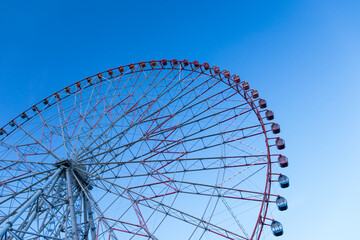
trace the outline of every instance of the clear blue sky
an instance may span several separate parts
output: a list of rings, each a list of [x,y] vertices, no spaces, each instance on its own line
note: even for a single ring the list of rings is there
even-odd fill
[[[276,119],[281,125],[282,133],[287,145],[286,154],[289,158],[290,165],[286,172],[291,181],[291,188],[283,192],[289,203],[289,211],[277,214],[285,229],[285,235],[281,239],[301,240],[306,239],[358,239],[359,193],[360,174],[359,141],[360,132],[359,121],[360,116],[358,94],[360,90],[360,1],[171,1],[91,1],[1,1],[0,6],[0,126],[39,100],[76,81],[98,72],[127,63],[154,59],[171,58],[205,61],[238,74],[260,92],[276,115]]]

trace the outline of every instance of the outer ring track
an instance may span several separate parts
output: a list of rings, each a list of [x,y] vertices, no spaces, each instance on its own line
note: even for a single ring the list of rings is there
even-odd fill
[[[17,125],[21,126],[34,117],[39,113],[52,106],[56,101],[51,101],[56,98],[64,99],[81,90],[102,82],[103,81],[117,77],[121,75],[125,75],[145,71],[160,69],[180,69],[195,72],[209,76],[216,77],[223,82],[234,88],[247,102],[251,106],[261,125],[265,138],[267,153],[267,171],[266,182],[262,202],[257,220],[252,234],[250,239],[259,239],[261,235],[264,225],[269,225],[264,222],[269,218],[266,218],[268,209],[270,192],[271,192],[271,177],[272,173],[271,168],[271,157],[269,140],[263,119],[258,108],[248,92],[244,89],[240,83],[235,81],[235,75],[231,76],[226,70],[220,71],[216,66],[210,67],[208,63],[201,64],[197,61],[190,62],[185,59],[181,61],[175,59],[171,60],[154,60],[128,64],[107,70],[78,81],[64,88],[45,98],[29,108],[11,120],[0,129],[0,141],[2,141],[13,132],[15,131]]]

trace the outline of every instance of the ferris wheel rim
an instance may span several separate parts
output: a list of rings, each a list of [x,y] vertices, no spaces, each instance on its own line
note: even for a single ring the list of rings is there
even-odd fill
[[[110,71],[115,71],[121,68],[131,68],[134,66],[139,67],[139,70],[133,72],[140,72],[145,71],[142,66],[143,64],[150,65],[152,69],[156,69],[158,67],[162,69],[173,69],[177,67],[181,67],[185,70],[196,72],[210,76],[214,76],[218,75],[222,82],[229,85],[231,84],[235,84],[237,93],[246,98],[247,103],[252,105],[252,110],[256,115],[262,128],[265,139],[267,151],[267,173],[264,193],[258,217],[251,238],[252,240],[255,235],[258,228],[259,236],[260,236],[266,219],[269,202],[267,198],[271,195],[271,183],[270,178],[272,173],[271,168],[272,163],[270,157],[271,157],[269,140],[265,126],[259,110],[255,102],[247,91],[242,87],[240,83],[235,81],[234,76],[228,76],[222,71],[216,72],[215,67],[211,67],[206,63],[200,64],[196,61],[190,62],[186,60],[178,61],[176,65],[173,60],[163,60],[156,60],[145,61],[124,65],[98,73],[69,85],[45,98],[27,109],[22,113],[15,117],[2,127],[0,130],[4,132],[5,136],[0,141],[5,140],[13,131],[8,132],[4,130],[14,122],[16,126],[13,130],[22,125],[32,118],[39,114],[43,110],[47,109],[50,105],[44,107],[41,111],[38,109],[36,114],[30,117],[26,115],[27,112],[32,110],[32,108],[42,104],[46,100],[48,101],[60,93],[66,91],[66,89],[73,88],[74,86],[78,89],[77,85],[89,80],[89,78],[93,80],[98,79],[93,83],[85,87],[88,87],[98,84],[102,82],[102,75],[109,74]],[[25,121],[20,123],[16,123],[20,118],[24,119],[22,114],[25,114]],[[61,99],[62,100],[72,95],[74,93],[71,93]],[[184,64],[186,64],[192,69],[185,69]],[[156,66],[151,66],[155,61]],[[209,71],[209,73],[205,73],[205,71]],[[171,66],[165,67],[168,64]],[[167,61],[167,64],[163,63]],[[229,80],[229,83],[225,82]]]

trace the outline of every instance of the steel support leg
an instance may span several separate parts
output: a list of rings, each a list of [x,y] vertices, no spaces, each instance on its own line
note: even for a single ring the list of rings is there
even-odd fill
[[[84,235],[83,239],[86,240],[88,240],[88,235],[90,227],[90,225],[88,219],[88,208],[85,194],[83,193],[82,192],[83,201],[84,219]]]
[[[72,180],[70,173],[70,168],[66,169],[66,173],[67,189],[67,195],[69,202],[70,213],[71,217],[72,231],[72,239],[76,240],[79,239],[77,228],[76,219],[76,215],[74,205],[74,200],[72,192],[72,184],[71,180]]]
[[[36,191],[34,195],[20,208],[16,214],[12,217],[5,223],[1,225],[0,232],[0,239],[2,238],[7,231],[14,223],[29,207],[42,193],[47,186],[61,173],[62,169],[60,168],[50,177],[40,189]]]
[[[89,219],[89,223],[91,232],[91,238],[92,240],[96,240],[96,228],[94,222],[93,211],[90,203],[85,194],[84,195],[85,200],[87,203]]]
[[[31,215],[28,219],[26,224],[23,228],[23,225],[20,225],[19,229],[21,229],[26,232],[30,227],[32,223],[37,215],[38,214],[36,209],[33,209],[33,211]],[[55,185],[61,175],[59,174],[45,193],[45,195],[49,195],[50,191],[51,192]],[[42,205],[44,201],[45,200],[41,199],[38,204],[38,205]],[[23,234],[20,234],[20,238],[23,238],[25,233],[21,233]]]

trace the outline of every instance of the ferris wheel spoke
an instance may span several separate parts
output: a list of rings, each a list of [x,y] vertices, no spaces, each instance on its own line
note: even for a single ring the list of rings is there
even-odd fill
[[[151,117],[169,105],[173,102],[179,98],[176,98],[174,99],[164,106],[157,110],[157,111],[150,114],[145,118],[141,120],[143,121],[137,121],[136,124],[138,124],[142,122],[143,122],[147,121],[145,120]],[[128,129],[127,129],[121,132],[112,138],[107,141],[109,141],[115,138],[117,138],[121,135],[124,135],[124,132],[128,132],[126,130],[130,130]],[[170,87],[170,88],[163,92],[159,94],[160,95],[156,98],[158,98],[170,91],[173,87]],[[179,95],[182,93],[177,94]],[[186,94],[181,95],[183,96]],[[78,157],[80,158],[83,156]],[[187,91],[186,95],[188,93]],[[172,81],[174,80],[173,78]],[[98,146],[99,147],[102,145]],[[145,93],[144,95],[146,95]],[[176,97],[178,97],[177,95]]]
[[[112,228],[117,231],[130,233],[134,235],[142,236],[146,236],[150,238],[154,235],[152,234],[148,234],[149,230],[145,228],[142,224],[137,224],[129,222],[125,222],[120,220],[123,215],[129,210],[134,208],[133,207],[131,203],[130,205],[124,213],[117,219],[112,219],[108,217],[103,217],[113,222]],[[94,186],[107,192],[109,192],[113,194],[118,196],[118,198],[123,197],[125,196],[123,195],[118,192],[114,192],[104,185],[104,187],[95,184]],[[128,200],[131,202],[129,198]],[[128,229],[132,229],[131,231]],[[118,228],[121,227],[120,229]],[[143,233],[140,232],[142,231]]]
[[[138,202],[134,200],[129,192],[130,191],[127,191],[128,197],[130,198],[128,198],[131,202],[131,204],[133,207],[135,213],[139,220],[140,224],[144,230],[149,236],[149,238],[156,240],[158,240],[149,230],[147,224],[141,211],[139,207],[139,206]]]
[[[156,134],[152,135],[149,136],[154,137],[158,135],[163,134],[169,131],[174,131],[174,129],[197,123],[201,120],[203,120],[212,116],[208,116],[203,118],[202,119],[190,122],[186,122],[186,121],[177,126],[171,127],[161,131],[158,131]],[[195,132],[190,135],[188,135],[184,136],[185,141],[191,141],[192,139],[189,140],[185,138],[187,138],[191,136],[212,128],[216,126],[220,123],[223,123],[221,122],[217,123],[215,123],[215,124],[203,129],[201,129],[197,132]],[[248,127],[248,128],[239,129],[231,131],[231,132],[242,131],[252,127]],[[218,135],[224,134],[223,133],[223,132],[218,133]],[[255,125],[257,126],[252,126],[254,127],[258,127],[261,125]],[[209,135],[205,136],[203,137],[208,137]],[[150,140],[152,139],[148,139],[146,140]],[[195,117],[194,115],[193,119]],[[166,147],[166,146],[167,145],[163,146]]]
[[[78,134],[75,141],[77,142],[80,136],[80,135],[82,128],[83,125],[86,120],[87,117],[91,112],[92,111],[96,109],[95,107],[97,104],[89,111],[88,112],[89,108],[93,94],[95,89],[95,84],[94,87],[92,89],[91,95],[88,102],[86,109],[82,118],[82,120],[81,125],[79,129]],[[119,95],[123,92],[122,91],[130,79],[127,79],[125,83],[122,87],[117,95],[115,95],[116,91],[114,91],[114,95],[112,97],[113,100],[110,101],[113,103],[116,97],[121,96]],[[128,96],[114,106],[119,105],[129,97],[130,96]],[[120,83],[121,78],[122,80],[121,76],[119,77],[118,78],[118,83]],[[74,154],[76,149],[75,148],[72,150],[72,154]],[[112,107],[110,108],[111,104],[109,107],[111,112]],[[116,89],[114,90],[117,90],[117,86]],[[76,142],[75,145],[76,147]]]
[[[192,99],[191,101],[184,105],[183,106],[183,107],[174,113],[173,112],[173,116],[175,116],[192,108],[199,104],[205,103],[207,99],[202,100],[192,105],[190,105],[191,103],[195,101],[195,99]],[[164,133],[164,131],[168,131],[172,130],[172,128],[168,128],[161,130],[157,130],[163,125],[165,121],[162,123],[158,124],[158,126],[150,131],[147,135],[151,136],[149,135],[155,136]],[[199,121],[199,119],[196,120],[192,122],[188,122],[191,120],[201,115],[203,112],[200,113],[196,115],[194,114],[191,115],[193,116],[185,121],[183,121],[176,126],[177,127],[183,127],[185,126]],[[189,91],[184,94],[184,95],[190,92],[194,91],[195,86],[194,88],[193,88]],[[204,119],[205,119],[212,116],[207,116],[209,117],[204,117]],[[164,119],[167,121],[170,119]]]
[[[118,166],[127,163],[132,162],[138,162],[143,163],[148,161],[151,162],[155,162],[158,160],[152,160],[151,158],[154,154],[145,158],[146,154],[145,155],[137,157],[139,159],[143,159],[141,160],[136,161],[135,158],[126,162],[117,162],[117,164]],[[244,167],[260,165],[268,163],[249,163],[251,164],[246,164],[240,165],[238,164],[233,166],[229,165],[225,167]],[[202,148],[196,149],[192,151],[187,152],[187,154],[195,152],[201,150],[207,149],[209,146],[205,146]],[[178,160],[182,160],[181,156],[180,158],[176,159],[170,159],[166,162],[174,162]],[[203,165],[199,170],[203,169],[205,170],[208,168]],[[214,144],[210,146],[211,147],[212,147],[220,145],[222,144]],[[111,169],[118,167],[115,164],[112,168],[108,168]],[[185,169],[182,171],[190,171],[192,169]],[[231,139],[231,141],[240,140],[238,139]],[[221,157],[217,157],[213,159],[221,159]],[[253,156],[257,157],[260,155],[254,155]],[[100,165],[99,169],[101,166],[101,164],[98,165]],[[108,171],[108,169],[104,170],[107,171]],[[147,153],[150,154],[151,152]],[[179,171],[179,172],[183,172],[181,171]]]
[[[228,88],[218,92],[211,96],[205,98],[205,97],[201,100],[200,101],[196,101],[196,99],[194,99],[185,105],[184,106],[182,109],[178,110],[175,114],[179,114],[187,111],[194,108],[198,105],[200,105],[204,103],[206,103],[213,98],[214,98],[217,96],[222,94],[230,89],[231,88]],[[234,94],[231,95],[227,97],[227,98],[220,101],[214,101],[216,102],[212,105],[208,105],[206,109],[203,110],[197,114],[193,114],[193,118],[195,116],[200,116],[204,113],[208,111],[209,109],[213,109],[215,107],[220,103],[236,95]],[[216,84],[220,83],[220,81],[217,81]],[[245,104],[240,104],[240,106],[243,105]],[[224,109],[227,110],[231,110],[229,109]],[[194,103],[191,105],[189,104]],[[194,91],[196,89],[195,87]],[[215,114],[211,115],[214,116],[214,115]]]
[[[104,158],[108,152],[112,152],[119,149],[123,148],[125,149],[120,152],[121,153],[116,154],[119,155],[125,151],[129,148],[134,144],[143,140],[143,138],[140,138],[134,142],[126,144],[121,146],[110,148],[108,151],[96,154],[95,155],[88,158],[83,159],[80,161],[84,161],[90,158],[96,157],[100,155],[105,154]],[[201,133],[202,131],[210,129],[218,125],[216,124],[214,124],[206,128],[202,129],[197,132],[196,132],[191,135],[195,135]],[[157,136],[166,132],[173,130],[172,128],[169,128],[164,131],[156,133],[153,137]],[[186,123],[186,122],[181,124],[177,127],[183,127],[189,124],[192,124],[198,122],[196,121],[192,121],[194,122]],[[228,132],[232,132],[241,131],[250,128],[252,128],[250,127],[247,128],[239,129],[231,131]],[[185,141],[191,141],[196,139],[187,139],[186,139],[187,135],[185,138],[186,140],[182,140]],[[256,125],[252,127],[256,127],[258,127],[261,125]],[[219,135],[224,134],[221,132],[217,134]],[[108,162],[110,162],[115,159],[113,158]],[[163,146],[165,147],[169,146],[167,145]],[[244,114],[245,112],[241,113]],[[202,120],[206,119],[204,118],[205,119],[200,119]],[[263,132],[259,133],[260,134]]]
[[[169,160],[170,159],[161,159],[147,160],[148,163],[161,163],[163,162],[168,163],[169,161],[176,162],[188,162],[192,164],[185,166],[180,169],[172,170],[172,168],[162,171],[162,174],[167,174],[191,172],[210,170],[228,169],[235,168],[249,168],[249,167],[265,165],[268,163],[266,162],[261,162],[267,155],[240,155],[238,156],[232,156],[220,157],[218,156],[202,158],[181,158]],[[136,161],[131,161],[120,162],[102,163],[85,163],[80,165],[84,166],[89,165],[110,165],[107,170],[101,171],[100,172],[94,171],[90,171],[94,174],[100,175],[111,169],[115,169],[120,168],[125,165],[132,164],[142,164],[144,160]],[[130,178],[133,177],[140,177],[149,176],[149,173],[137,174],[134,172],[129,172],[129,176],[123,173],[120,175],[113,175],[113,177],[104,177],[107,179]],[[221,166],[213,166],[218,165],[218,161],[222,161],[226,160],[226,158],[228,162],[226,165],[225,161]],[[244,161],[243,165],[238,163],[239,159],[240,160]],[[255,157],[255,160],[248,161],[247,159],[251,159]],[[154,175],[158,174],[157,172],[153,172]],[[273,161],[274,163],[278,161]],[[227,179],[225,182],[230,179]]]
[[[14,163],[9,165],[6,169],[0,169],[0,178],[2,179],[0,182],[0,187],[5,184],[26,179],[30,177],[34,177],[41,174],[54,170],[54,168],[49,168],[49,166],[48,165],[44,166],[40,169],[39,169],[35,167],[33,169],[33,164],[36,166],[40,166],[36,163],[31,163],[19,161],[17,162],[14,161]],[[18,165],[23,166],[20,164],[25,164],[32,170],[27,170],[15,167]],[[11,171],[16,171],[16,174],[11,174]],[[46,170],[40,172],[33,170]]]
[[[225,156],[221,157],[217,156],[211,157],[212,156],[206,157],[186,158],[182,158],[174,160],[175,161],[192,161],[211,160],[218,160],[222,158],[225,159],[232,159],[234,158],[243,159],[257,157],[255,158],[262,157],[267,157],[267,155],[263,155],[262,154],[258,155],[243,155]],[[131,161],[121,161],[117,162],[115,161],[98,163],[94,163],[88,162],[90,163],[83,163],[77,164],[81,166],[92,165],[119,165],[130,164],[134,163],[135,164],[142,163],[142,161],[133,161],[129,160]],[[153,159],[151,160],[147,160],[147,162],[167,162],[170,160],[168,159]],[[278,154],[274,154],[270,156],[278,156]]]
[[[210,148],[211,148],[223,145],[224,144],[233,142],[248,138],[252,137],[257,136],[263,133],[262,130],[261,132],[255,133],[249,136],[245,136],[228,140],[219,143],[215,143],[204,146],[203,147],[194,149],[186,152],[186,154],[190,154],[196,152]],[[133,160],[141,158],[145,160],[142,161],[146,161],[148,158],[149,160],[151,156],[146,158],[143,158],[146,156],[152,153],[150,152],[146,153],[144,155],[138,156],[135,158]],[[204,138],[206,138],[206,135],[205,137],[201,137],[197,138],[189,139],[182,140],[182,142],[191,142],[196,140],[200,140]],[[158,149],[159,152],[163,150],[165,148],[171,146],[171,144],[174,145],[174,143],[170,143],[170,144],[164,146],[160,149]],[[219,132],[221,133],[214,134],[213,136],[220,136],[224,133]]]
[[[127,129],[119,133],[117,133],[116,137],[119,137],[120,135],[124,136],[126,132],[130,130],[130,128]],[[108,144],[110,142],[108,141],[103,141],[105,142],[101,145],[98,145],[98,146],[93,149],[96,150],[103,146],[104,144]],[[93,156],[90,157],[92,158],[96,156],[97,155],[93,155]],[[119,139],[121,139],[120,137]],[[111,146],[110,147],[111,149]]]
[[[108,142],[105,142],[105,140],[102,141],[104,141],[107,146],[108,144]],[[93,151],[97,149],[95,147]],[[90,157],[93,158],[93,157],[94,156]],[[101,139],[101,138],[100,137],[100,139]]]
[[[36,189],[32,190],[32,188],[48,178],[50,176],[48,175],[46,176],[45,176],[41,179],[37,181],[36,182],[26,186],[26,187],[22,189],[17,191],[10,194],[4,195],[2,195],[2,198],[6,198],[0,201],[0,206],[6,202],[13,199],[20,194],[22,194],[29,190],[33,191]]]
[[[191,215],[187,213],[166,205],[160,202],[157,202],[153,200],[148,199],[141,202],[140,204],[145,207],[152,209],[156,209],[156,211],[160,212],[166,215],[174,218],[180,220],[180,221],[197,227],[209,232],[210,233],[215,234],[224,238],[231,239],[238,238],[243,239],[247,239],[247,238],[238,234],[232,232],[214,224],[197,217]]]
[[[152,209],[165,215],[170,216],[181,221],[205,230],[227,239],[232,239],[235,237],[243,239],[247,239],[240,235],[234,233],[216,225],[206,221],[203,219],[195,217],[189,214],[174,208],[163,203],[155,200],[152,198],[146,198],[145,196],[131,190],[132,189],[127,189],[111,182],[105,179],[101,179],[105,182],[119,188],[124,192],[130,193],[138,196],[142,198],[142,200],[138,202],[137,201],[138,205]],[[129,200],[130,196],[126,197],[126,194],[121,194],[116,192],[112,192],[113,194],[117,194],[123,198],[125,198]]]
[[[51,119],[50,119],[47,121],[43,115],[41,111],[40,112],[38,108],[35,108],[35,110],[40,118],[43,125],[42,128],[42,132],[39,140],[38,141],[34,140],[37,142],[45,142],[47,139],[49,142],[49,149],[51,150],[54,135],[57,135],[63,138],[63,142],[65,143],[64,137],[65,138],[62,125],[60,125],[60,127],[53,125],[52,126]],[[60,118],[60,114],[58,110],[58,114],[56,118],[56,119]],[[48,135],[45,134],[45,129],[50,132],[49,133]],[[28,133],[26,135],[31,137],[33,139],[35,138],[30,135],[32,134]],[[56,131],[55,132],[56,128],[60,128],[60,130],[61,132]],[[58,104],[58,99],[57,101],[57,106]],[[52,127],[53,129],[49,128]]]
[[[103,158],[107,155],[105,153],[105,156]],[[130,142],[129,140],[128,142]],[[126,136],[125,137],[126,139]]]
[[[49,149],[43,144],[39,141],[33,136],[30,134],[24,129],[19,125],[16,126],[20,129],[27,135],[31,138],[40,146],[49,154],[53,156],[53,157],[59,161],[61,161],[61,158],[54,153],[54,152]]]
[[[24,176],[21,176],[13,178],[8,180],[4,180],[0,182],[1,185],[6,184],[8,184],[14,182],[18,182],[18,181],[33,177],[35,177],[39,175],[51,172],[57,169],[55,168],[51,168],[53,169],[49,169],[41,172],[36,172],[36,173]]]
[[[265,169],[263,168],[267,167],[265,165],[260,168],[256,170],[248,176],[232,186],[232,188],[236,188],[237,187],[244,182],[249,179],[253,177],[261,171]],[[226,194],[227,192],[227,190],[225,190],[223,194]]]
[[[130,149],[129,150],[129,151],[134,159],[135,155],[135,154],[132,153]],[[125,134],[124,139],[128,142],[130,142],[127,138]],[[150,149],[150,146],[146,143],[148,142],[145,142],[148,148]],[[89,171],[93,171],[93,172],[97,170],[94,170],[95,168],[94,168]],[[152,167],[147,166],[150,168]],[[143,134],[143,132],[140,133]],[[100,159],[99,163],[101,161]],[[108,169],[111,170],[111,169],[112,168]],[[114,157],[113,155],[112,157]]]
[[[134,236],[138,236],[151,238],[151,235],[148,234],[141,225],[127,222],[122,221],[109,218],[106,217],[106,219],[111,221],[115,223],[114,224],[112,228],[116,231],[126,233],[128,233]]]
[[[72,156],[75,152],[76,150],[77,142],[79,139],[81,133],[83,129],[83,126],[85,122],[85,114],[87,114],[90,106],[91,100],[95,91],[95,85],[93,85],[93,87],[91,89],[91,93],[86,105],[86,107],[83,115],[81,110],[81,108],[79,112],[78,112],[82,119],[78,130],[78,134],[76,136],[74,140],[75,144],[74,142],[73,148],[70,155]]]
[[[0,164],[1,162],[8,163],[18,163],[29,164],[33,164],[38,165],[36,164],[43,165],[48,165],[52,166],[54,165],[53,163],[41,162],[36,162],[24,160],[14,160],[4,159],[0,159]],[[1,168],[0,170],[1,172]]]
[[[262,202],[263,192],[258,192],[241,189],[235,188],[231,188],[205,184],[192,182],[188,182],[176,180],[168,181],[174,188],[176,192],[164,193],[166,194],[155,195],[150,197],[152,199],[167,196],[174,193],[194,194],[200,196],[220,197],[225,198],[242,200],[260,202]],[[150,187],[161,184],[161,182],[157,183],[140,186],[138,186],[142,188],[146,187]],[[227,195],[219,195],[221,191],[225,191]],[[139,187],[132,187],[128,189],[134,190]],[[149,199],[149,197],[146,197],[144,199],[136,200],[139,201]],[[103,190],[108,191],[104,186]],[[109,178],[101,178],[105,179],[109,180]],[[268,196],[276,196],[271,194]],[[267,202],[275,202],[270,200]]]
[[[162,213],[178,219],[185,222],[219,235],[225,238],[233,239],[231,238],[235,236],[245,239],[246,238],[237,234],[233,233],[215,225],[204,220],[190,215],[186,213],[166,205],[161,202],[154,200],[154,198],[146,198],[145,196],[133,191],[133,190],[122,187],[114,183],[109,182],[107,179],[101,178],[101,180],[121,189],[125,192],[126,191],[132,194],[138,195],[142,199],[138,203],[143,206],[147,207],[154,210],[162,212]],[[194,224],[194,220],[198,221],[198,223]],[[121,197],[124,197],[124,194],[120,194]],[[112,192],[115,194],[119,194],[120,193]],[[209,186],[208,184],[204,186]],[[214,229],[210,229],[210,227]],[[173,214],[170,213],[173,212]]]
[[[9,182],[15,179],[19,179],[24,176],[29,175],[30,173],[39,171],[39,165],[35,162],[29,162],[21,160],[7,160],[3,159],[1,160],[0,161],[1,166],[2,164],[2,168],[0,165],[0,177],[1,181],[0,182],[0,186],[5,183]],[[47,169],[47,166],[43,168]]]
[[[151,115],[149,117],[160,111],[166,107],[168,107],[173,103],[178,102],[178,100],[184,99],[185,96],[195,91],[195,90],[197,86],[194,86],[185,92],[185,89],[181,89],[183,90],[174,98],[161,108],[156,111]],[[172,117],[188,110],[192,108],[205,102],[206,102],[207,99],[204,99],[200,101],[196,102],[196,100],[197,99],[191,99],[190,101],[185,104],[183,104],[182,108],[181,108],[172,114],[173,116],[168,116],[172,118]],[[156,130],[160,128],[165,122],[169,120],[170,119],[164,119],[166,120],[159,124],[156,127],[150,131],[147,132],[149,132],[148,135],[155,134],[153,133],[157,132]],[[217,93],[213,96],[217,96],[215,95],[220,94],[222,93]],[[205,83],[204,81],[201,85]],[[151,118],[150,121],[153,121]],[[216,84],[220,82],[218,80],[218,82]],[[188,87],[189,85],[185,86]],[[191,103],[195,102],[194,104]],[[185,93],[181,94],[183,92]],[[146,121],[141,121],[144,122]]]
[[[217,166],[211,167],[215,164],[212,162],[210,163],[200,163],[197,165],[193,165],[186,167],[181,168],[183,169],[171,170],[163,170],[161,173],[162,175],[184,173],[190,173],[194,172],[195,173],[201,171],[211,171],[224,169],[237,168],[242,168],[247,169],[250,167],[262,166],[267,165],[267,162],[261,162],[263,163],[258,162],[245,164],[231,165],[232,164],[229,165],[225,164],[221,166]],[[161,174],[157,172],[147,173],[135,173],[133,172],[127,175],[126,174],[109,176],[110,177],[104,177],[104,179],[115,179],[128,178],[145,177],[151,175],[159,175]],[[93,172],[98,176],[110,171],[107,169],[100,172]],[[116,170],[117,165],[111,168]],[[95,180],[98,177],[94,177]]]
[[[130,142],[127,138],[125,134],[124,133],[123,138],[128,142]],[[104,142],[103,140],[104,144],[109,145],[109,142],[108,142],[104,140]],[[115,130],[114,130],[117,135],[119,135],[117,131]],[[108,149],[111,149],[111,146],[108,146]],[[95,150],[98,148],[94,148]],[[99,162],[102,160],[97,161]]]
[[[159,111],[157,111],[152,114],[150,115],[153,115],[157,112]],[[146,121],[141,121],[144,122]],[[116,137],[118,137],[117,135]]]
[[[187,138],[198,134],[203,130],[201,130],[199,131],[187,136],[186,137],[182,142],[190,142],[202,139],[202,140],[216,136],[217,137],[225,135],[229,133],[240,132],[254,128],[258,129],[261,126],[259,125],[254,125],[256,126],[252,126],[240,129],[232,130],[211,134],[205,136],[201,136],[193,138]],[[254,133],[253,133],[249,135],[242,134],[242,137],[238,138],[234,138],[230,140],[234,140],[234,141],[243,139],[255,136],[263,133],[263,131],[260,132]],[[224,143],[227,143],[227,141],[224,141]],[[207,130],[206,128],[205,130]]]
[[[173,182],[177,189],[180,193],[191,194],[201,195],[213,197],[220,197],[233,199],[262,202],[263,192],[258,192],[240,189],[224,187],[199,183],[182,181],[174,180]],[[226,195],[220,193],[223,191],[226,191]],[[276,196],[271,194],[270,196]],[[273,202],[272,200],[268,202]]]
[[[114,124],[121,120],[125,115],[135,110],[133,109],[137,107],[136,106],[140,101],[140,100],[144,98],[146,94],[146,92],[148,92],[155,88],[160,82],[159,80],[159,82],[155,84],[152,86],[151,87],[151,83],[148,88],[142,97],[132,106],[127,109],[124,114],[123,114],[116,120],[111,124],[110,125],[100,136],[107,132],[108,130],[112,128]],[[84,150],[80,152],[76,155],[80,156],[83,154]],[[92,145],[98,138],[95,139],[95,140],[88,145],[88,147]],[[134,90],[136,91],[140,86],[140,83]],[[144,78],[141,83],[145,81],[148,78]],[[95,125],[94,127],[90,133],[90,135],[95,128]],[[155,80],[156,79],[152,80],[155,81]],[[104,112],[104,114],[103,117],[105,114]]]
[[[198,119],[197,119],[196,118],[200,116],[205,112],[203,111],[197,114],[195,114],[190,118],[186,120],[187,121],[181,123],[180,127],[182,127],[196,123],[202,121],[206,120],[220,114],[223,114],[234,110],[237,108],[239,108],[244,106],[247,104],[241,104],[234,107],[226,109],[222,111],[216,112],[202,117]],[[248,113],[248,111],[244,111],[239,114],[234,116],[234,118],[238,117],[244,114]],[[226,122],[225,120],[218,122],[221,123]],[[246,108],[243,109],[246,110]],[[195,119],[196,119],[196,120],[192,120]]]
[[[179,127],[183,127],[189,124],[195,123],[198,121],[191,121],[193,122],[185,123],[187,122],[180,124],[182,125],[176,126]],[[153,133],[154,136],[164,133],[164,131],[160,131],[157,133]],[[207,117],[202,118],[201,120],[203,120],[209,117],[211,117],[215,115],[217,113],[213,114]],[[169,131],[173,129],[171,128],[166,129],[165,131]],[[140,139],[136,141],[140,141],[143,139]],[[128,144],[128,146],[131,146],[131,144]],[[215,123],[214,127],[216,125]],[[228,110],[223,110],[226,111]],[[117,138],[117,135],[116,136]]]
[[[73,146],[68,147],[67,144],[71,144],[71,142],[65,140],[65,137],[70,138],[68,126],[66,123],[70,117],[73,112],[74,112],[74,107],[71,111],[68,117],[66,119],[65,114],[62,104],[62,102],[57,98],[56,98],[59,122],[60,127],[61,131],[62,140],[63,140],[64,151],[67,159],[70,157],[68,151],[66,150],[73,148]],[[66,128],[66,130],[67,136],[65,136],[64,125]],[[63,116],[65,119],[65,121],[62,120]]]
[[[106,110],[104,108],[104,113],[102,113],[98,115],[98,119],[93,126],[89,125],[90,127],[90,134],[88,134],[86,139],[81,143],[81,145],[76,151],[80,151],[84,145],[88,140],[92,138],[92,136],[93,132],[101,121],[102,119],[106,114]],[[96,108],[103,101],[105,105],[105,97],[104,97],[99,100],[100,99],[96,99],[97,103],[95,105],[90,111],[85,114],[84,120],[87,124],[86,118],[90,115],[91,112],[98,112]],[[94,121],[96,115],[94,114],[93,113]],[[73,148],[73,153],[75,150]],[[109,85],[109,87],[108,90],[110,87]],[[80,132],[79,133],[80,135]],[[75,154],[76,156],[76,153]]]

